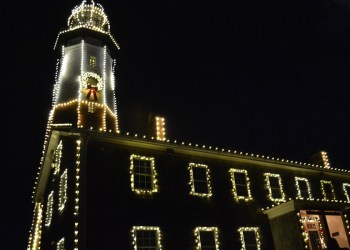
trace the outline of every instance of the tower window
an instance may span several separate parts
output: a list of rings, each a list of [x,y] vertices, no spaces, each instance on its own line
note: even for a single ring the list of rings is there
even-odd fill
[[[283,191],[282,182],[281,178],[279,174],[265,173],[266,181],[267,186],[269,191],[269,195],[268,195],[271,201],[278,202],[284,202],[285,200],[285,195]]]
[[[238,229],[238,231],[240,234],[240,236],[242,247],[241,249],[250,250],[259,250],[260,248],[260,243],[258,229],[257,227],[242,227]]]
[[[245,201],[252,200],[252,199],[250,191],[250,184],[248,175],[246,170],[236,169],[230,169],[232,185],[233,185],[233,190],[234,198],[237,200],[247,200]]]
[[[161,235],[160,230],[158,227],[138,226],[134,226],[132,230],[132,231],[134,250],[160,250],[161,248]]]
[[[92,56],[90,56],[89,61],[89,66],[92,67],[96,67],[96,57]]]
[[[148,157],[135,155],[131,155],[130,159],[131,161],[130,165],[131,179],[131,187],[134,192],[141,194],[150,194],[158,191],[157,188],[157,183],[155,166],[153,157]]]
[[[67,169],[65,169],[65,170],[61,176],[60,178],[59,191],[59,202],[58,207],[59,211],[63,211],[65,204],[67,200]]]
[[[312,199],[310,186],[309,181],[305,178],[299,177],[295,177],[296,184],[297,190],[297,198],[302,199]]]
[[[210,174],[209,169],[207,165],[191,163],[189,164],[190,176],[190,181],[191,189],[190,193],[191,195],[195,195],[203,197],[210,197],[212,194],[211,189],[210,178]]]
[[[218,232],[218,231],[216,227],[197,227],[195,230],[195,234],[197,245],[197,249],[204,250],[215,250],[219,249]]]
[[[53,203],[54,201],[53,196],[54,192],[52,190],[51,192],[48,196],[46,208],[46,213],[45,226],[48,227],[50,226],[52,218],[53,210]]]

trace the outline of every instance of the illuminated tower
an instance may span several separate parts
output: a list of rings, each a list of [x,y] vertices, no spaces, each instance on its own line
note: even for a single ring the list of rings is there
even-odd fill
[[[91,1],[84,1],[79,5],[74,8],[68,20],[68,27],[59,33],[54,48],[54,49],[62,53],[58,62],[56,78],[53,94],[53,107],[51,113],[50,122],[55,125],[60,126],[71,126],[79,128],[88,128],[93,130],[118,132],[118,122],[115,95],[115,86],[114,69],[115,61],[112,57],[114,52],[120,48],[110,32],[110,24],[102,6]]]

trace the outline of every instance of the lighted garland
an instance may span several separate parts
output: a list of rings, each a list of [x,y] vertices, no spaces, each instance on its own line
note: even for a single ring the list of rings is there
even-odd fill
[[[308,179],[303,177],[295,177],[295,179],[297,190],[297,199],[303,200],[306,198],[302,196],[301,190],[299,185],[299,181],[304,181],[306,184],[308,193],[308,197],[305,199],[310,200],[314,200],[312,196],[311,191],[310,185]]]
[[[191,189],[190,192],[191,195],[203,197],[211,197],[212,195],[212,191],[210,177],[210,173],[209,168],[207,165],[194,163],[190,163],[188,167],[190,174],[190,180],[189,184]],[[193,172],[193,168],[204,168],[206,173],[206,180],[208,193],[202,193],[196,192],[195,188]]]
[[[244,232],[251,231],[255,233],[256,244],[257,250],[260,250],[261,248],[261,243],[260,239],[259,228],[257,227],[241,227],[236,231],[238,231],[240,235],[241,247],[242,250],[246,250],[246,245],[244,237]]]
[[[29,239],[28,243],[27,250],[36,250],[40,249],[40,244],[42,229],[43,206],[43,204],[38,202],[37,202],[36,201],[34,208],[34,210],[33,215],[34,213],[32,225],[30,232]]]
[[[203,249],[201,244],[200,233],[202,231],[209,232],[213,232],[214,236],[215,244],[215,249],[218,250],[219,250],[219,246],[220,244],[218,236],[218,228],[216,227],[196,227],[194,230],[195,241],[196,245],[196,249],[199,250]]]
[[[282,182],[281,178],[279,174],[268,173],[264,173],[265,177],[265,181],[269,192],[268,196],[271,201],[279,203],[281,202],[285,202],[286,200],[285,194],[284,194]],[[272,193],[272,189],[270,183],[270,177],[277,178],[278,178],[279,189],[281,194],[281,198],[274,198]]]
[[[130,157],[130,164],[131,184],[131,190],[138,194],[152,194],[158,192],[157,175],[156,169],[155,168],[155,164],[154,157],[149,157],[132,154]],[[134,164],[134,160],[146,161],[150,161],[151,173],[152,185],[152,189],[145,189],[135,188],[135,183]]]
[[[131,232],[132,242],[134,250],[138,250],[137,241],[137,232],[138,230],[147,231],[154,231],[156,232],[157,240],[157,250],[162,250],[161,239],[162,239],[161,232],[159,227],[151,226],[133,226]]]
[[[80,188],[79,190],[80,184],[80,169],[81,145],[81,140],[77,140],[76,143],[76,172],[75,191],[75,196],[74,215],[74,250],[78,250],[79,242],[79,200]]]
[[[249,179],[247,170],[241,169],[237,169],[231,168],[229,171],[231,176],[232,188],[233,186],[232,190],[234,197],[236,201],[240,200],[247,201],[253,200],[250,190],[250,179]],[[237,190],[237,184],[235,178],[234,173],[241,173],[245,175],[246,185],[248,196],[242,196],[238,195]]]
[[[306,216],[302,217],[301,213],[299,211],[297,214],[297,218],[298,216],[300,226],[301,234],[303,238],[304,246],[305,250],[306,249],[310,248],[308,247],[310,236],[309,238],[309,233],[306,229],[305,225],[309,222],[317,223],[318,227],[319,227],[317,231],[320,233],[320,242],[322,246],[322,250],[326,248],[325,237],[323,231],[323,226],[318,216]]]

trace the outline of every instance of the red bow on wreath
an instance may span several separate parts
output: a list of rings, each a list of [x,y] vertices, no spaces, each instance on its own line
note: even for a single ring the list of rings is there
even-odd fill
[[[93,87],[90,85],[88,85],[87,90],[88,88],[88,93],[86,97],[88,100],[90,97],[92,93],[94,97],[94,101],[97,101],[98,100],[97,95],[97,87]]]

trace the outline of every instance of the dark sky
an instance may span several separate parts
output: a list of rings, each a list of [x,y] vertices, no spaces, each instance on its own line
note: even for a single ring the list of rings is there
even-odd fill
[[[100,0],[110,20],[112,33],[121,47],[117,57],[117,102],[121,132],[144,134],[149,113],[166,117],[168,137],[172,140],[182,141],[303,162],[308,162],[311,155],[321,150],[327,150],[332,167],[350,169],[350,106],[349,102],[350,30],[350,2],[343,0],[253,0],[247,1],[217,0],[185,1],[181,0],[161,1]],[[3,178],[5,197],[2,208],[8,210],[1,227],[1,234],[5,239],[6,249],[25,249],[32,217],[31,195],[41,154],[46,124],[50,108],[56,61],[53,46],[58,32],[65,27],[71,10],[82,1],[40,0],[36,1],[12,1],[2,14],[6,20],[2,33],[3,51],[6,57],[3,75],[7,83],[7,88],[16,88],[8,98],[12,106],[10,110],[12,136],[10,157],[5,154],[7,161]]]

